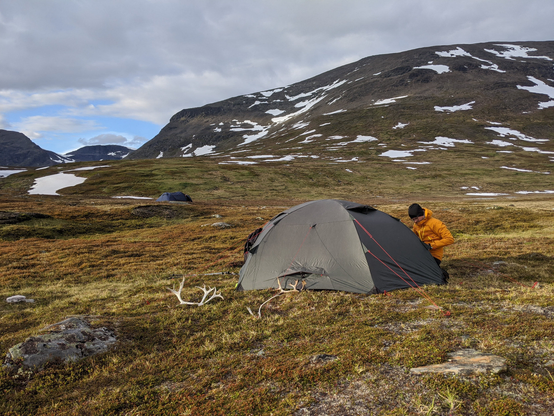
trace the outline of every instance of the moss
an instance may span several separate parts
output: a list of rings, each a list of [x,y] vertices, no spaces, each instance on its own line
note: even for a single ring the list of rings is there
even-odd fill
[[[261,320],[248,315],[247,308],[255,310],[275,291],[235,292],[245,236],[285,208],[298,202],[286,199],[251,199],[236,201],[196,202],[189,206],[159,205],[165,209],[146,210],[155,215],[136,219],[134,208],[157,205],[101,198],[89,199],[65,197],[2,201],[0,209],[24,212],[39,212],[53,216],[35,224],[36,230],[62,228],[65,238],[47,239],[28,234],[24,239],[0,242],[0,298],[19,293],[35,299],[35,303],[16,304],[0,303],[0,349],[5,351],[62,317],[81,314],[90,316],[97,325],[116,329],[119,341],[117,348],[74,364],[50,366],[32,378],[15,378],[0,371],[0,413],[5,414],[263,414],[290,415],[302,407],[328,401],[344,390],[355,396],[354,386],[389,403],[378,408],[380,401],[367,399],[366,409],[379,408],[379,414],[398,412],[425,414],[432,407],[443,414],[453,406],[463,414],[519,414],[552,393],[552,379],[541,367],[553,335],[550,321],[553,280],[552,252],[554,240],[549,234],[537,236],[534,226],[552,227],[550,200],[511,200],[499,209],[487,209],[489,202],[428,201],[438,217],[458,229],[457,243],[446,250],[445,264],[452,277],[449,286],[423,288],[432,301],[451,312],[450,317],[428,306],[432,304],[413,289],[378,296],[333,292],[304,292],[283,294],[263,307]],[[410,367],[445,362],[447,353],[468,347],[503,356],[509,360],[509,374],[467,377],[410,375]],[[201,307],[181,305],[167,289],[184,276],[183,300],[199,300],[201,293],[195,286],[217,287],[224,296]],[[406,221],[406,203],[382,199],[378,208]],[[325,171],[309,173],[314,180],[330,184],[343,173]],[[236,226],[226,231],[203,225],[215,222],[214,213]],[[511,228],[503,228],[500,213],[515,218],[526,217]],[[239,178],[237,167],[224,171],[231,182]],[[287,175],[254,169],[265,181],[271,175]],[[325,353],[338,359],[323,362],[313,358]],[[176,217],[166,219],[165,207],[171,208]],[[526,287],[538,279],[540,287]],[[276,176],[275,187],[283,185]]]

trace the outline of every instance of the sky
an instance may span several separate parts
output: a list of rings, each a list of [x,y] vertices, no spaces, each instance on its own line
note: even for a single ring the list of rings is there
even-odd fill
[[[137,148],[154,137],[176,112],[237,96],[286,86],[371,55],[394,53],[422,47],[495,41],[504,42],[554,40],[554,0],[186,0],[1,0],[0,5],[0,129],[21,131],[43,149],[65,153],[86,145],[115,144]]]

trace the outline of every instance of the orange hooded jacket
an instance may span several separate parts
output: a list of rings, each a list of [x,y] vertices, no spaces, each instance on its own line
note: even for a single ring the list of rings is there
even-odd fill
[[[425,219],[417,223],[414,223],[413,228],[414,233],[419,237],[421,241],[431,246],[430,254],[441,261],[444,253],[444,247],[453,243],[454,243],[454,239],[447,227],[439,220],[432,217],[433,214],[431,210],[424,208],[425,214]]]

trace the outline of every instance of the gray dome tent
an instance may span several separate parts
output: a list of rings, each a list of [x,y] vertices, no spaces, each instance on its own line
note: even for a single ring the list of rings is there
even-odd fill
[[[280,213],[272,219],[247,242],[245,262],[241,269],[237,291],[272,288],[290,288],[289,284],[304,281],[307,289],[337,290],[358,293],[378,293],[429,284],[445,284],[442,272],[427,249],[413,232],[396,218],[368,206],[341,200],[317,200],[298,205]]]
[[[176,202],[174,201],[183,202],[192,202],[192,200],[190,196],[185,194],[181,192],[165,192],[155,201],[160,202]]]

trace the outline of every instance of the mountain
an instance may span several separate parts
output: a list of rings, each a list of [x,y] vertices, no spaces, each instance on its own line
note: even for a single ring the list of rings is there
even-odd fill
[[[94,145],[92,146],[86,146],[65,154],[65,156],[77,162],[112,160],[120,160],[127,156],[133,150],[124,146],[114,145]]]
[[[345,155],[362,160],[378,160],[382,156],[415,160],[448,149],[472,146],[471,154],[476,160],[503,152],[539,156],[549,163],[554,160],[554,41],[541,42],[489,43],[428,47],[400,53],[371,56],[292,85],[236,97],[196,108],[185,109],[175,114],[157,136],[129,155],[130,159],[205,156],[221,157],[223,163],[256,163],[302,157],[337,159]]]
[[[0,147],[2,151],[0,154],[0,165],[5,166],[39,167],[46,166],[51,166],[60,163],[67,163],[74,161],[51,151],[44,150],[23,134],[19,132],[4,130],[0,130]]]

